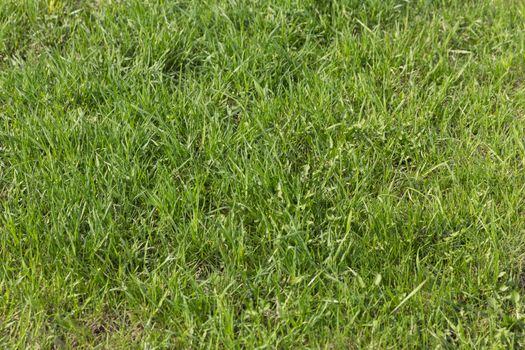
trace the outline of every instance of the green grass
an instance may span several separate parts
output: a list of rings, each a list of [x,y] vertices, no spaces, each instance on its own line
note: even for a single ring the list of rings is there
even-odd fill
[[[515,348],[525,347],[525,2],[518,0],[368,0],[60,1],[0,0],[0,349],[252,348],[373,349],[398,348]]]

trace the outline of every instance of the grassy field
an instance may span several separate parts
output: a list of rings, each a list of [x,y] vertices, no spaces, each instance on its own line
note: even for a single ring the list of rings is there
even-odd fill
[[[332,349],[441,348],[517,348],[525,346],[525,1],[517,0],[298,0],[130,1],[0,0],[0,349],[38,349],[313,348]]]

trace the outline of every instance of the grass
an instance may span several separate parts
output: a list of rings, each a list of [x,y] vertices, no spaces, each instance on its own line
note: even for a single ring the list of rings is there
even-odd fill
[[[60,1],[0,0],[0,349],[130,348],[323,348],[524,348],[525,344],[525,3],[511,0],[368,0]]]

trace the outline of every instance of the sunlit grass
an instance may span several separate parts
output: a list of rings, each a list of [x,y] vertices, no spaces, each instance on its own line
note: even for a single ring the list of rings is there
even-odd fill
[[[522,1],[400,1],[388,0],[294,1],[14,1],[2,0],[0,12],[0,348],[326,348],[519,348],[524,346],[525,140],[525,7]]]

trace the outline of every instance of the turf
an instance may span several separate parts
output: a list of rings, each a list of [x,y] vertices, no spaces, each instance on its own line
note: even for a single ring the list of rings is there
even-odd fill
[[[314,348],[517,348],[525,346],[525,2],[517,0],[440,1],[366,0],[60,1],[0,0],[0,349],[130,348]]]

